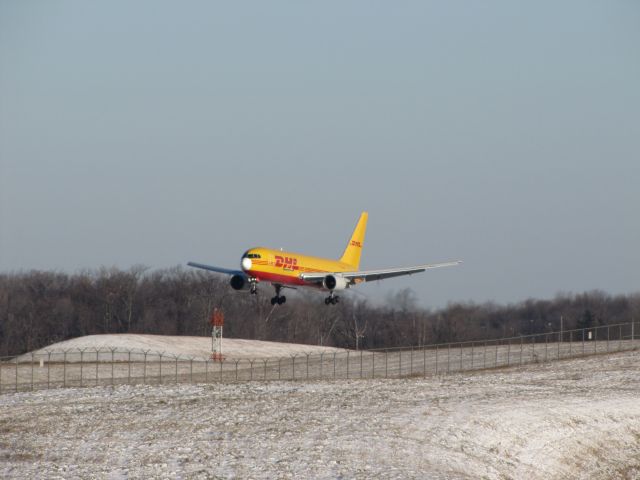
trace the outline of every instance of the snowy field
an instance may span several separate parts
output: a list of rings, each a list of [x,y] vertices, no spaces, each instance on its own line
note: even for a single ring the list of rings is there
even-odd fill
[[[478,371],[425,378],[178,385],[75,388],[0,395],[0,478],[265,478],[474,478],[505,479],[640,478],[640,353],[632,351],[502,369]]]

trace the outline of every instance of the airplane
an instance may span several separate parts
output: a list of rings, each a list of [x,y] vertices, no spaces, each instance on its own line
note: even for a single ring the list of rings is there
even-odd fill
[[[335,305],[340,299],[334,292],[345,290],[362,283],[423,272],[429,269],[459,265],[461,261],[419,265],[410,267],[381,269],[377,270],[359,271],[360,258],[364,242],[368,216],[367,211],[362,213],[340,260],[328,259],[261,247],[251,248],[241,256],[241,270],[230,269],[193,262],[187,262],[189,266],[229,275],[231,287],[236,290],[248,290],[252,294],[256,294],[258,282],[269,282],[275,287],[275,295],[271,300],[272,305],[283,305],[286,301],[286,297],[280,291],[285,288],[310,287],[330,293],[325,299],[325,305]]]

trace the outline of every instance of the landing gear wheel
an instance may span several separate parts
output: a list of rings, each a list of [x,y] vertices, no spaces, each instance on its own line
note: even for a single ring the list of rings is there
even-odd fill
[[[274,304],[278,303],[278,297],[272,297],[270,301],[271,303],[271,305],[276,305]]]
[[[332,294],[329,297],[325,298],[325,304],[327,305],[331,304],[334,305],[338,303],[339,299],[339,297]]]
[[[284,296],[279,296],[277,300],[278,305],[281,305],[285,303],[286,301],[286,297]]]

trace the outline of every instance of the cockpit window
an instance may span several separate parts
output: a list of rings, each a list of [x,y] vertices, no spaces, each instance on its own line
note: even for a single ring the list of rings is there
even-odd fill
[[[243,256],[250,259],[252,258],[257,259],[261,258],[261,256],[260,254],[252,253],[248,253]]]

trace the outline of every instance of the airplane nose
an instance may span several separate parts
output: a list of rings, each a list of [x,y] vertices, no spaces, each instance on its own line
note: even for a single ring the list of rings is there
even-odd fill
[[[247,258],[243,258],[241,262],[241,266],[244,271],[247,271],[251,269],[252,263],[251,259]]]

